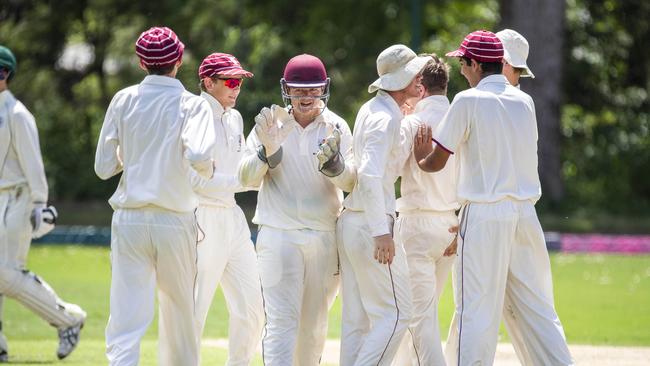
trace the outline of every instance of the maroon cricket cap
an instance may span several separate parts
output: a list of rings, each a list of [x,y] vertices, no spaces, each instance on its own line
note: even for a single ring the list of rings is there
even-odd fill
[[[233,76],[253,77],[253,73],[250,72],[243,69],[236,57],[232,55],[224,53],[212,53],[204,59],[199,67],[198,74],[199,78],[202,79],[206,77],[212,77],[216,75]]]
[[[327,85],[327,79],[328,79],[325,67],[322,61],[317,57],[307,54],[301,54],[290,59],[285,68],[283,77],[288,87],[319,87]]]
[[[136,42],[136,53],[139,57],[144,65],[150,67],[163,67],[171,65],[175,63],[183,57],[184,45],[177,36],[170,28],[164,27],[153,27],[142,33]]]
[[[467,35],[457,50],[447,53],[446,56],[457,57],[466,57],[481,62],[501,62],[504,55],[503,46],[499,38],[494,33],[483,30],[478,30]]]

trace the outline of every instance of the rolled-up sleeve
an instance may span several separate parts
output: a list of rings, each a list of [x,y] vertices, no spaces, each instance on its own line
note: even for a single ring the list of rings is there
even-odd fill
[[[106,180],[121,172],[123,167],[118,155],[119,143],[117,112],[118,100],[118,94],[111,102],[107,110],[102,127],[97,145],[94,168],[97,176],[101,179]]]
[[[361,155],[361,162],[357,172],[359,191],[362,197],[362,203],[367,223],[373,237],[390,233],[390,229],[386,217],[386,208],[384,198],[385,196],[382,182],[388,161],[391,144],[386,142],[392,137],[392,127],[390,117],[385,115],[378,119],[368,122],[368,127],[365,133],[365,141]]]
[[[472,101],[458,95],[454,99],[449,109],[434,132],[433,137],[434,141],[439,146],[451,154],[454,154],[461,142],[466,141],[469,133],[469,128],[470,122],[469,118],[471,105]]]
[[[14,117],[12,132],[15,143],[14,144],[19,153],[17,155],[21,167],[26,179],[31,192],[32,203],[46,203],[48,198],[48,188],[41,154],[37,129],[34,118],[26,109],[21,109],[17,108]]]
[[[210,178],[213,173],[212,151],[215,145],[216,139],[216,133],[214,128],[212,112],[208,102],[199,97],[196,97],[197,101],[193,108],[188,109],[188,115],[185,122],[181,136],[183,143],[185,160],[186,158],[198,174],[206,178]]]

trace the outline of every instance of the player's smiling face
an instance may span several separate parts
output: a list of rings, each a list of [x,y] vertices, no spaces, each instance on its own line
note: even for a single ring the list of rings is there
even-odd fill
[[[218,100],[221,105],[225,108],[230,108],[234,107],[242,86],[243,80],[241,76],[220,76],[218,75],[211,78],[207,78],[204,80],[204,84],[208,93]]]
[[[290,96],[293,112],[297,118],[304,119],[314,119],[321,113],[323,106],[323,102],[320,98],[323,96],[324,89],[322,87],[310,88],[302,88],[288,87],[287,91]]]

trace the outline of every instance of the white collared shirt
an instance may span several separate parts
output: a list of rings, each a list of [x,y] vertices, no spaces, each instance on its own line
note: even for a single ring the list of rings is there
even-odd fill
[[[357,115],[354,128],[354,141],[353,145],[354,161],[357,171],[357,183],[351,193],[345,198],[344,205],[346,209],[364,212],[372,236],[378,236],[392,232],[387,219],[386,214],[394,217],[396,208],[394,184],[399,174],[401,157],[400,136],[400,125],[403,115],[395,100],[385,91],[379,90],[377,95],[362,106]]]
[[[248,190],[240,182],[238,175],[238,169],[240,162],[246,155],[247,148],[244,136],[242,115],[233,108],[225,108],[211,95],[203,91],[201,95],[210,105],[213,113],[216,138],[216,142],[212,157],[214,161],[215,169],[213,177],[209,179],[202,178],[192,170],[192,183],[199,197],[199,204],[204,205],[231,208],[236,205],[234,194]]]
[[[405,117],[401,125],[402,150],[406,159],[401,172],[401,196],[397,201],[397,209],[400,213],[410,211],[453,211],[460,208],[456,195],[457,187],[457,176],[458,172],[455,155],[450,156],[445,167],[441,171],[434,173],[427,173],[420,169],[413,154],[413,144],[419,126],[425,124],[435,130],[449,108],[449,101],[446,96],[438,95],[433,95],[420,100],[416,105],[414,113]]]
[[[326,109],[316,119],[304,128],[295,123],[293,129],[282,145],[282,159],[278,166],[271,169],[257,157],[257,149],[260,144],[254,129],[248,137],[247,142],[250,154],[242,162],[240,169],[240,176],[243,184],[247,186],[259,186],[257,205],[253,223],[285,230],[293,230],[308,229],[322,231],[334,231],[343,198],[342,191],[335,184],[336,180],[327,177],[318,171],[318,160],[315,155],[319,150],[319,146],[337,126],[341,131],[341,151],[346,161],[351,158],[351,150],[352,138],[350,130],[346,122],[332,111]]]
[[[458,93],[454,99],[447,114],[434,133],[434,139],[443,148],[458,155],[459,173],[458,198],[461,204],[468,202],[491,203],[507,198],[536,202],[542,194],[538,173],[537,141],[538,135],[534,103],[529,95],[509,84],[504,75],[491,75],[482,79],[476,87]]]
[[[179,80],[167,76],[149,75],[139,84],[123,89],[115,95],[108,108],[99,138],[95,160],[95,172],[103,180],[123,172],[116,191],[108,201],[114,209],[153,206],[177,212],[190,212],[198,206],[198,199],[193,191],[190,179],[190,169],[193,168],[206,177],[212,177],[212,152],[215,142],[215,133],[212,112],[206,100],[185,90]]]
[[[44,171],[39,142],[37,127],[33,116],[20,101],[16,99],[9,90],[5,90],[0,93],[0,190],[14,187],[23,184],[27,184],[30,190],[32,203],[46,203],[48,198],[48,187]]]

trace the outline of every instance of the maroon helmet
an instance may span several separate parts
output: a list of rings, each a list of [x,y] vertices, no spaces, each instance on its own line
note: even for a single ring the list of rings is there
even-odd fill
[[[312,98],[321,100],[324,103],[320,103],[318,108],[324,110],[328,102],[330,91],[330,79],[327,74],[324,64],[319,58],[308,54],[301,54],[290,59],[285,68],[283,77],[280,82],[283,100],[287,107],[291,107],[291,98]],[[300,96],[300,97],[289,94],[288,87],[295,88],[323,88],[322,95],[310,97]]]

